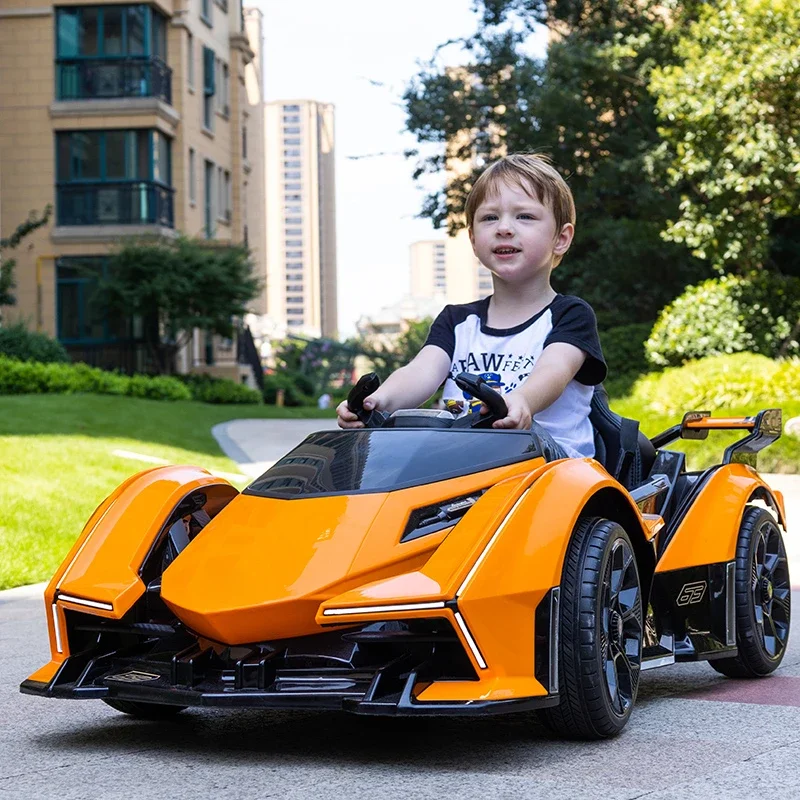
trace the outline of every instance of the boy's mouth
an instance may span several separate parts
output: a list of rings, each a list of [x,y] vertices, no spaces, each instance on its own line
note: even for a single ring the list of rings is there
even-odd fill
[[[492,252],[498,255],[511,255],[516,253],[521,252],[518,248],[507,246],[500,247],[494,248]]]

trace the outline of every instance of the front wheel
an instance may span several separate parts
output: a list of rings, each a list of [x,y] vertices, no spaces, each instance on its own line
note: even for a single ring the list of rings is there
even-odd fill
[[[636,699],[641,665],[643,606],[641,584],[632,544],[625,530],[617,522],[595,517],[581,517],[575,529],[565,558],[561,586],[559,682],[560,702],[557,707],[542,710],[540,714],[546,725],[561,735],[572,738],[599,739],[617,735],[628,721]]]
[[[116,710],[137,718],[153,720],[162,720],[169,719],[185,709],[185,706],[150,703],[146,702],[117,699],[103,698],[103,702]]]
[[[737,544],[735,566],[735,599],[738,654],[734,657],[713,660],[709,662],[715,670],[729,677],[740,678],[754,678],[767,676],[778,667],[785,653],[790,629],[791,589],[786,551],[781,531],[772,515],[764,509],[753,506],[745,510],[740,528]]]

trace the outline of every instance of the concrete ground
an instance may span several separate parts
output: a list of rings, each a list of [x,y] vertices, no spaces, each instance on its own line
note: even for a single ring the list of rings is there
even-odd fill
[[[717,674],[706,664],[682,664],[643,673],[635,713],[620,738],[598,743],[561,742],[553,738],[528,714],[481,719],[365,719],[337,713],[198,710],[184,712],[171,724],[132,720],[97,701],[55,701],[18,694],[18,683],[49,659],[41,585],[0,592],[0,798],[179,798],[193,796],[234,796],[238,798],[443,798],[665,798],[799,798],[800,789],[800,646],[794,636],[779,672],[764,681],[732,681]],[[252,471],[282,455],[310,429],[328,427],[328,422],[291,421],[262,429],[238,424],[220,432],[239,447]],[[790,540],[800,538],[798,499],[793,480],[781,479],[783,489],[795,492],[790,499]]]

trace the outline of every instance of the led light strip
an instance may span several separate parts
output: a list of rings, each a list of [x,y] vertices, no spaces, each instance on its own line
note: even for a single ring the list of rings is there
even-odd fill
[[[55,639],[56,643],[56,648],[58,653],[63,653],[60,627],[57,606],[54,602],[51,607],[54,626]]]
[[[88,607],[100,609],[102,610],[113,611],[113,606],[112,604],[78,598],[59,593],[57,597],[58,600]]]
[[[486,669],[487,665],[470,632],[460,612],[456,611],[454,614],[456,621],[460,628],[473,654],[481,669]]]
[[[466,587],[473,577],[478,568],[488,553],[494,543],[504,529],[518,507],[533,486],[529,486],[518,499],[497,529],[467,575],[456,594],[456,599],[463,593]]]
[[[444,601],[434,602],[389,605],[360,607],[334,608],[324,609],[323,616],[344,615],[397,612],[436,609],[445,607]]]

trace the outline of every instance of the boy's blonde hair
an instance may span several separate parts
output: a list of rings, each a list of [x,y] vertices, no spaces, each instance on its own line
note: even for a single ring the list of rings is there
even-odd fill
[[[575,225],[576,215],[573,196],[565,180],[553,166],[549,157],[539,153],[531,154],[511,154],[492,163],[482,172],[472,188],[466,202],[465,211],[468,229],[472,229],[477,208],[491,195],[496,194],[501,183],[518,186],[551,210],[555,219],[557,234],[565,223]],[[564,256],[554,256],[554,265],[558,264]]]

